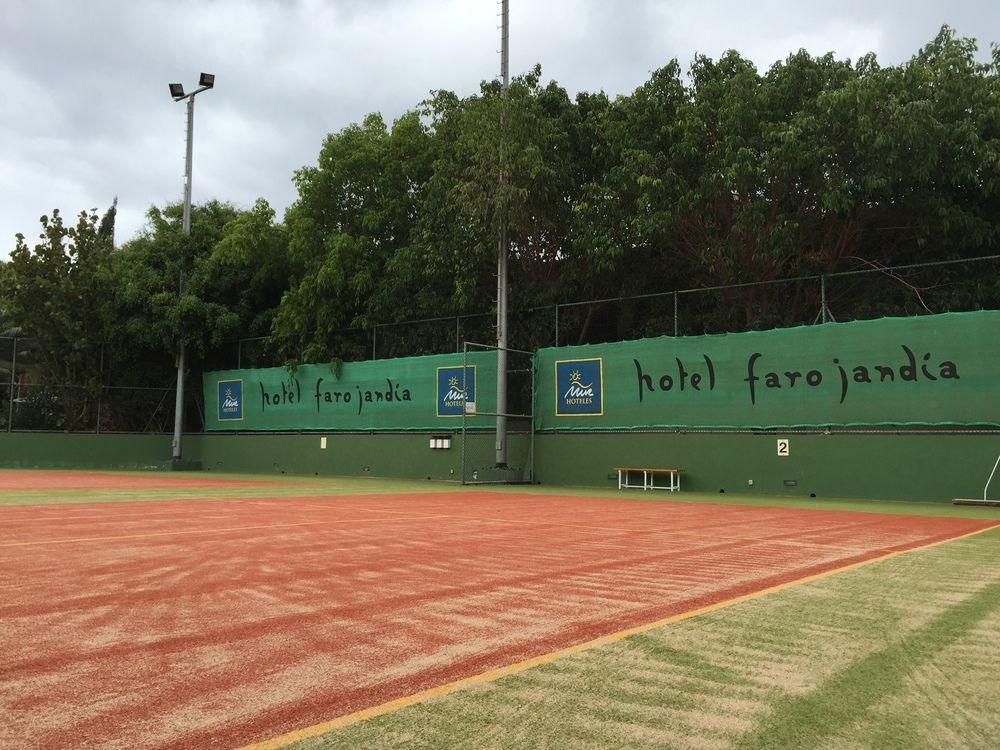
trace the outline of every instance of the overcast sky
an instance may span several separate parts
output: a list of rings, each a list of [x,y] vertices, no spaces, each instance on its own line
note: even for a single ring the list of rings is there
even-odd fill
[[[198,97],[195,121],[194,201],[218,198],[246,207],[261,195],[281,214],[294,197],[293,170],[316,161],[323,136],[378,110],[390,121],[439,88],[472,94],[481,80],[498,75],[499,2],[487,0],[1,0],[0,23],[0,258],[7,255],[19,230],[33,242],[38,233],[38,217],[57,206],[68,218],[85,208],[104,209],[119,196],[117,242],[130,238],[142,225],[147,207],[181,199],[183,170],[184,106],[171,101],[166,84],[177,80],[192,89],[202,70],[216,74],[217,88]],[[995,0],[904,0],[813,2],[806,0],[511,0],[511,69],[515,75],[541,62],[544,80],[555,79],[570,91],[603,90],[612,95],[629,92],[674,56],[686,67],[696,51],[715,57],[730,47],[740,50],[762,69],[798,48],[850,58],[875,50],[883,64],[905,61],[945,23],[978,40],[985,60],[992,41],[1000,41],[1000,3]]]

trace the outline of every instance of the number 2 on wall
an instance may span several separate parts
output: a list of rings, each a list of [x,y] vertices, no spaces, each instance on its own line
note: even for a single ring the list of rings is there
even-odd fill
[[[790,455],[789,451],[790,443],[789,439],[777,439],[777,455],[786,457]]]

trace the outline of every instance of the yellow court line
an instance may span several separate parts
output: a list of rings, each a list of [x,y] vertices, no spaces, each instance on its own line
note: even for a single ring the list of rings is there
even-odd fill
[[[855,569],[899,555],[962,539],[998,528],[1000,523],[979,530],[905,550],[896,550],[874,558],[800,578],[645,624],[629,628],[512,664],[421,691],[375,706],[338,717],[331,720],[290,732],[268,740],[244,746],[238,750],[276,750],[305,739],[339,729],[472,686],[497,680],[578,653],[617,642],[631,636],[673,623],[708,613],[787,588]]]
[[[71,538],[50,540],[40,540],[5,543],[0,543],[0,548],[86,542],[127,540],[175,535],[208,534],[215,533],[248,530],[258,530],[296,527],[314,525],[325,525],[357,522],[386,521],[404,521],[423,520],[444,517],[439,515],[428,515],[404,518],[364,518],[301,522],[289,524],[257,525],[209,529],[179,530],[127,535]]]

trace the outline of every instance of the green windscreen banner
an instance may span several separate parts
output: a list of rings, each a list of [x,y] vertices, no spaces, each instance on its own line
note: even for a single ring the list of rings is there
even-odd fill
[[[537,429],[720,428],[762,428],[865,425],[1000,425],[1000,310],[827,324],[754,332],[684,337],[663,337],[607,344],[542,349],[538,352],[535,419]]]
[[[338,369],[330,365],[304,365],[291,372],[283,367],[206,372],[203,381],[207,430],[396,430],[449,429],[461,427],[464,408],[468,426],[483,427],[495,424],[495,417],[481,416],[479,412],[495,412],[497,355],[492,352],[474,352],[464,359],[462,354],[441,355],[344,363]]]

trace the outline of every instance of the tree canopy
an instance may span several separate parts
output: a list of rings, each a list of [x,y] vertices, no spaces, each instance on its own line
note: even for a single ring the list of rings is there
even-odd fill
[[[390,125],[378,113],[325,137],[316,163],[294,173],[298,196],[281,221],[263,199],[247,209],[211,200],[194,208],[190,239],[180,233],[180,205],[152,207],[140,235],[114,247],[115,203],[102,218],[88,210],[69,228],[57,211],[43,218],[40,241],[31,248],[19,234],[9,262],[0,263],[0,322],[37,338],[41,374],[48,381],[90,382],[107,347],[143,381],[169,382],[170,357],[181,340],[195,353],[194,368],[235,364],[224,345],[240,337],[269,336],[273,357],[288,362],[370,357],[369,330],[376,323],[492,311],[494,306],[497,240],[501,222],[510,230],[513,345],[528,348],[551,344],[553,334],[525,311],[558,302],[777,280],[789,277],[983,255],[994,252],[1000,232],[1000,47],[980,62],[977,44],[946,27],[903,65],[881,66],[873,53],[854,61],[797,51],[763,72],[734,50],[714,59],[697,55],[686,74],[676,59],[668,62],[632,93],[616,97],[586,92],[571,96],[553,80],[544,84],[539,66],[513,80],[505,97],[493,80],[468,97],[438,90]],[[819,305],[818,289],[749,286],[724,291],[700,308],[687,333],[811,322]],[[995,306],[1000,282],[990,273],[959,289],[948,269],[937,275],[934,303],[914,285],[852,286],[848,317]],[[568,307],[571,331],[560,342],[624,338],[670,332],[673,312],[663,304]],[[413,354],[447,346],[453,335],[439,341],[415,329],[402,349]],[[481,341],[492,335],[486,314],[474,326]]]

